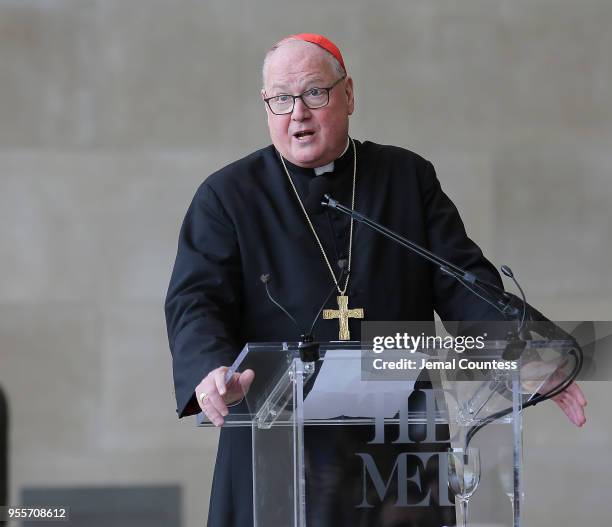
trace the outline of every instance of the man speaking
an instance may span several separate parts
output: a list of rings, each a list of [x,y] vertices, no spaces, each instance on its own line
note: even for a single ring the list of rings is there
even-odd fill
[[[268,299],[260,275],[269,274],[273,291],[302,327],[309,325],[332,288],[336,290],[325,308],[346,311],[347,317],[331,316],[318,320],[315,331],[318,340],[360,339],[360,321],[406,320],[431,321],[435,310],[442,320],[492,320],[501,318],[496,311],[432,265],[340,213],[331,210],[315,213],[305,206],[311,180],[319,175],[329,181],[334,198],[481,278],[502,286],[497,271],[467,234],[455,206],[442,191],[431,162],[405,149],[355,139],[349,135],[349,119],[355,108],[354,86],[339,49],[322,35],[303,34],[286,37],[273,46],[264,59],[262,92],[272,144],[213,173],[197,190],[180,230],[178,249],[165,306],[179,418],[203,411],[217,427],[222,424],[228,405],[238,400],[253,380],[253,371],[236,374],[226,387],[223,374],[247,341],[297,341],[296,328]],[[208,527],[244,527],[253,525],[250,429],[231,428],[221,430],[209,512]],[[584,398],[576,385],[556,400],[576,425],[584,423]]]

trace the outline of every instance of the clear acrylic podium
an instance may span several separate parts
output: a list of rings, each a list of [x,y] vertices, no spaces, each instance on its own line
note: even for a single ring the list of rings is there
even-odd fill
[[[522,404],[541,388],[564,357],[566,343],[530,341],[513,370],[510,362],[501,360],[506,341],[489,341],[485,349],[462,354],[444,348],[400,356],[393,350],[375,353],[370,345],[358,342],[320,343],[320,357],[312,362],[302,362],[296,343],[249,343],[234,364],[238,371],[254,369],[256,378],[241,404],[231,407],[224,426],[249,426],[252,431],[254,522],[255,527],[340,527],[349,526],[396,527],[465,525],[486,527],[521,526]],[[474,484],[474,466],[463,466],[447,451],[452,448],[475,448],[481,465],[474,490],[463,488]],[[471,491],[466,512],[459,503]],[[414,360],[413,370],[407,361]],[[200,420],[202,427],[211,424]]]

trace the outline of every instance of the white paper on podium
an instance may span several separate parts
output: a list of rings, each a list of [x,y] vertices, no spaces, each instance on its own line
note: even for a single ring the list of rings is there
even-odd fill
[[[353,418],[359,417],[370,418],[382,415],[386,418],[390,418],[397,414],[401,406],[407,404],[407,399],[412,392],[415,384],[415,380],[385,380],[381,381],[361,380],[361,350],[330,350],[326,354],[323,364],[311,390],[306,397],[304,403],[304,419],[329,419],[342,416]],[[425,354],[415,353],[413,358],[425,357]]]

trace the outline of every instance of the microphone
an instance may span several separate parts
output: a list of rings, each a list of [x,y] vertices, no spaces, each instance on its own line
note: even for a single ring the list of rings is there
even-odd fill
[[[322,175],[323,176],[317,176],[312,179],[309,184],[309,193],[305,200],[304,206],[309,215],[317,215],[322,213],[325,208],[324,196],[330,192],[332,185],[328,178]]]
[[[314,362],[319,359],[320,355],[319,350],[319,343],[315,341],[312,335],[312,330],[314,326],[314,322],[308,334],[303,331],[293,316],[274,298],[270,292],[268,284],[270,283],[271,279],[270,274],[262,274],[260,277],[261,282],[265,285],[266,293],[271,302],[275,305],[290,319],[297,329],[300,334],[300,340],[298,344],[298,349],[302,362]],[[327,295],[326,302],[329,297],[331,295]]]
[[[272,296],[268,285],[271,281],[271,276],[268,274],[261,274],[260,281],[265,285],[266,293],[271,302],[279,308],[292,322],[300,334],[300,340],[298,344],[298,348],[301,360],[305,362],[313,362],[319,359],[320,355],[319,350],[319,343],[315,341],[314,336],[312,332],[323,309],[334,292],[337,290],[335,284],[330,290],[313,320],[308,333],[302,330],[295,318]],[[337,262],[341,272],[337,282],[341,282],[346,273],[348,273],[348,260],[342,259]]]
[[[271,282],[271,278],[269,274],[262,274],[260,277],[260,281],[265,285],[266,293],[269,299],[290,319],[296,327],[298,331],[303,335],[303,332],[294,317],[277,301],[275,299],[270,292],[268,284]]]

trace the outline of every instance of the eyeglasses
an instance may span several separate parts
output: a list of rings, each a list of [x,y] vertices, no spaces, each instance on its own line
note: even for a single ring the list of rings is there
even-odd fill
[[[329,102],[329,92],[337,85],[346,78],[345,74],[330,86],[325,88],[313,87],[299,95],[282,94],[264,99],[271,111],[276,115],[283,115],[292,113],[294,109],[296,99],[301,99],[305,106],[311,109],[317,109],[326,106]]]

